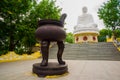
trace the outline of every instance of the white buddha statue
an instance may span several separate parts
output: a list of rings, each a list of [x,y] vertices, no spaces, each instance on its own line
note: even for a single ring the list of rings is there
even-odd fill
[[[97,24],[95,24],[93,19],[92,15],[87,13],[87,7],[83,7],[82,10],[82,15],[78,16],[78,19],[77,24],[74,28],[74,33],[73,31],[74,35],[75,43],[86,42],[98,42],[97,36],[99,35],[99,29],[97,28]]]
[[[94,28],[97,27],[97,24],[95,24],[93,19],[92,15],[87,13],[87,7],[83,7],[82,10],[83,14],[82,12],[82,15],[78,16],[78,19],[77,24],[74,28],[75,30],[80,28],[81,27],[90,27]]]

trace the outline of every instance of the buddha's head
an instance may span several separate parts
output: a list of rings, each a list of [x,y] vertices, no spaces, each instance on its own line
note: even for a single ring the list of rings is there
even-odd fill
[[[85,13],[87,13],[87,7],[86,6],[82,8],[82,12]]]

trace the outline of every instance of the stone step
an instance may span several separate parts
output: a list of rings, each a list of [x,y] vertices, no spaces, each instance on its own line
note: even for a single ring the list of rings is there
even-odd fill
[[[101,42],[99,43],[91,43],[75,44],[65,44],[65,48],[64,50],[63,57],[64,59],[77,60],[120,60],[120,53],[117,49],[113,44],[114,43],[109,43]],[[57,54],[57,53],[58,48],[56,44],[55,46],[53,46],[50,50],[50,55],[49,55],[51,59],[52,59],[56,58]]]

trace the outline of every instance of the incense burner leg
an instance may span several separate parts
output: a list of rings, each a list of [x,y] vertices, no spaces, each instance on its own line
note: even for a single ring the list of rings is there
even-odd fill
[[[49,41],[42,41],[41,44],[41,46],[42,58],[41,66],[47,66],[48,64],[49,51],[49,47],[50,43]]]
[[[64,65],[65,63],[66,62],[62,60],[62,57],[64,49],[64,45],[63,41],[57,41],[58,46],[58,50],[57,57],[59,64]]]

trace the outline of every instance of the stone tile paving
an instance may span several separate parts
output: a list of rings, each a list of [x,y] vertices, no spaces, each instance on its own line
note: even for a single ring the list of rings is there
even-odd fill
[[[32,74],[32,65],[35,63],[37,63],[41,61],[41,59],[38,59],[34,60],[20,61],[5,63],[0,63],[0,80],[120,80],[120,61],[112,61],[96,60],[66,60],[67,63],[69,68],[69,73],[68,75],[56,78],[40,78]],[[58,60],[54,59],[51,59],[50,62],[55,62]]]

